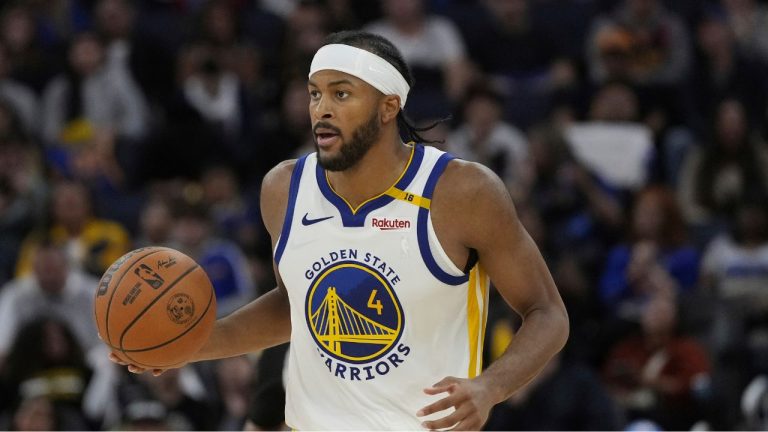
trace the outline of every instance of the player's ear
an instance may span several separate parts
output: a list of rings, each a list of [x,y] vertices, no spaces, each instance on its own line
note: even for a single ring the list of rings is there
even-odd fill
[[[380,114],[382,123],[385,124],[395,120],[400,109],[400,101],[398,96],[392,95],[388,95],[383,97],[380,105]]]

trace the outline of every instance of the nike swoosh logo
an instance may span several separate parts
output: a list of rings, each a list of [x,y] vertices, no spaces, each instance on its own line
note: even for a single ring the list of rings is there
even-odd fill
[[[306,213],[302,219],[302,224],[306,226],[307,226],[320,222],[330,219],[334,217],[333,215],[331,216],[314,219],[309,219],[308,217],[308,213]]]

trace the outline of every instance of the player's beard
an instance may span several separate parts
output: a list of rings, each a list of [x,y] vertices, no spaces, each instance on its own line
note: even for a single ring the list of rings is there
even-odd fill
[[[329,171],[343,171],[352,167],[360,161],[367,153],[379,137],[380,133],[379,116],[378,110],[365,123],[353,131],[351,139],[348,143],[342,143],[338,154],[334,156],[323,156],[320,152],[315,138],[315,145],[318,156],[318,160],[321,167]]]

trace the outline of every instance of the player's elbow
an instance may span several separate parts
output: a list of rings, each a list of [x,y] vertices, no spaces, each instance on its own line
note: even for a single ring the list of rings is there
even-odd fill
[[[567,310],[563,301],[556,288],[554,291],[545,301],[546,315],[546,322],[552,333],[552,340],[555,347],[555,352],[558,352],[564,348],[569,337],[570,331],[570,322]]]
[[[568,339],[570,331],[569,317],[565,308],[561,301],[552,301],[538,306],[523,314],[523,325],[529,322],[541,332],[540,340],[544,342],[544,348],[550,355],[554,355],[563,349]]]
[[[552,308],[551,314],[551,321],[554,334],[555,333],[553,338],[556,346],[556,353],[563,349],[569,337],[570,331],[570,324],[568,314],[566,308],[561,304]]]

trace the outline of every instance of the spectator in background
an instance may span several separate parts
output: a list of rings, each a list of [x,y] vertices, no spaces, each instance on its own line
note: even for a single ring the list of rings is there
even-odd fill
[[[503,101],[500,95],[489,88],[477,87],[469,90],[463,105],[463,115],[464,121],[450,136],[446,141],[449,151],[460,158],[481,163],[492,169],[505,182],[514,200],[522,198],[532,179],[529,160],[527,139],[524,134],[512,125],[504,121],[502,117]]]
[[[19,403],[15,410],[0,415],[0,426],[3,430],[26,431],[43,431],[64,430],[52,404],[49,398],[42,396],[23,400]]]
[[[551,233],[547,237],[552,241],[547,249],[558,251],[568,250],[572,251],[579,250],[582,258],[596,255],[595,245],[584,244],[593,242],[604,243],[611,239],[622,223],[624,218],[620,193],[595,177],[581,162],[575,158],[562,133],[547,125],[538,125],[530,130],[529,138],[531,160],[535,176],[528,195],[531,204],[538,209],[545,225]],[[587,249],[577,246],[584,245]]]
[[[134,243],[134,247],[161,246],[168,246],[172,241],[172,234],[174,221],[171,206],[166,199],[159,197],[155,197],[147,201],[144,205],[140,214],[139,228],[139,232]]]
[[[255,390],[254,398],[254,402],[247,421],[245,430],[262,431],[267,431],[290,430],[289,426],[285,424],[284,417],[285,393],[282,380],[276,379],[266,383]]]
[[[689,67],[690,51],[686,29],[682,21],[674,14],[667,10],[660,0],[623,0],[613,13],[594,20],[587,50],[590,75],[595,82],[602,82],[609,77],[609,71],[614,73],[610,48],[614,49],[615,44],[610,42],[617,41],[622,56],[628,54],[630,58],[624,60],[625,70],[631,80],[637,84],[667,85],[680,83]],[[609,60],[608,66],[603,62]]]
[[[190,116],[181,122],[200,122],[209,136],[205,159],[217,164],[224,164],[234,167],[238,176],[245,177],[251,174],[253,161],[258,158],[257,147],[252,143],[260,135],[269,110],[276,104],[279,75],[264,73],[264,57],[261,53],[267,48],[258,40],[256,45],[244,35],[243,23],[249,18],[254,19],[254,12],[244,3],[217,0],[204,3],[198,14],[195,31],[189,44],[180,54],[178,74],[182,111],[190,111]],[[256,14],[268,24],[274,24],[267,16]]]
[[[190,429],[189,423],[184,423],[180,425],[173,421],[175,416],[169,417],[167,411],[161,402],[150,400],[138,400],[129,402],[124,408],[123,416],[120,423],[117,427],[118,430],[137,431],[160,431],[183,430],[182,428]]]
[[[217,316],[221,317],[230,313],[254,299],[256,295],[256,289],[251,276],[246,258],[241,250],[235,243],[218,237],[213,231],[210,209],[204,203],[181,203],[176,209],[174,216],[176,223],[174,234],[175,244],[178,249],[193,258],[205,270],[213,285],[217,300]]]
[[[10,77],[32,88],[39,95],[45,86],[56,71],[58,57],[52,52],[46,52],[36,30],[35,17],[28,4],[24,2],[8,2],[7,7],[3,8],[0,17],[0,40],[7,50],[7,58],[9,62]]]
[[[383,0],[382,5],[385,16],[382,20],[366,25],[365,30],[382,36],[391,41],[400,51],[419,85],[409,95],[409,114],[416,119],[443,117],[450,112],[440,112],[452,102],[458,104],[464,96],[472,76],[471,66],[467,57],[463,40],[458,30],[452,22],[445,18],[430,14],[426,9],[425,0]]]
[[[239,42],[242,33],[237,18],[238,11],[235,8],[235,2],[224,0],[214,0],[203,3],[199,16],[200,24],[199,22],[198,36],[201,41],[223,51],[234,48]]]
[[[737,99],[744,107],[749,124],[758,124],[765,114],[766,102],[768,95],[768,87],[763,78],[766,73],[765,65],[748,57],[737,46],[733,32],[728,26],[727,19],[720,11],[709,11],[698,24],[696,28],[697,55],[690,76],[683,85],[686,92],[689,124],[700,138],[704,138],[710,130],[709,119],[713,118],[720,102],[727,98]]]
[[[35,320],[30,321],[20,328],[15,337],[1,374],[3,389],[1,398],[5,407],[17,407],[14,417],[31,408],[28,404],[41,398],[49,403],[47,407],[40,403],[35,405],[39,410],[40,422],[52,422],[63,430],[90,430],[91,425],[83,413],[83,401],[89,389],[93,371],[87,363],[83,349],[63,320],[73,318],[69,317],[54,318],[42,316]],[[30,419],[15,419],[15,421]]]
[[[264,240],[259,237],[264,235],[257,221],[260,217],[258,207],[246,201],[234,172],[226,166],[211,167],[205,172],[201,180],[201,184],[203,192],[203,200],[210,209],[211,218],[215,232],[224,238],[237,243],[246,253],[252,253]]]
[[[639,192],[635,200],[630,219],[628,242],[614,247],[609,253],[600,282],[599,290],[602,303],[612,317],[639,323],[646,303],[655,296],[664,296],[675,299],[678,294],[689,293],[696,289],[699,267],[699,255],[696,249],[688,243],[686,228],[674,196],[670,190],[662,186],[651,186]]]
[[[33,90],[25,84],[17,81],[10,76],[11,68],[10,59],[10,55],[7,48],[0,42],[0,100],[7,106],[14,117],[18,118],[26,134],[38,134],[40,126],[39,108],[39,102]]]
[[[171,369],[158,376],[149,374],[125,376],[118,388],[118,393],[122,399],[123,411],[123,421],[135,428],[139,425],[157,427],[180,431],[205,430],[215,430],[216,424],[212,405],[206,398],[205,391],[197,375],[193,371],[191,365],[181,369]]]
[[[594,71],[593,80],[597,82],[603,82],[618,81],[631,82],[633,78],[634,68],[634,42],[632,36],[626,31],[617,27],[610,26],[600,30],[594,36],[590,47],[594,52],[596,64],[600,66],[600,72]]]
[[[527,127],[542,120],[546,115],[554,93],[572,85],[576,77],[575,68],[557,46],[550,34],[545,31],[547,18],[542,18],[541,22],[535,17],[532,9],[533,2],[529,0],[482,0],[472,5],[458,9],[452,14],[453,20],[459,26],[467,52],[472,61],[491,83],[505,98],[504,117],[518,126]]]
[[[93,34],[81,34],[70,52],[70,68],[68,73],[56,78],[48,88],[45,101],[46,127],[44,134],[47,146],[46,155],[56,175],[85,182],[97,196],[96,204],[107,215],[130,225],[130,219],[135,217],[135,200],[128,196],[126,189],[137,181],[137,166],[141,166],[139,146],[147,131],[149,116],[143,95],[133,81],[129,58],[137,49],[136,44],[129,42],[133,10],[120,0],[107,0],[99,3],[96,13],[99,29],[107,45],[103,46]],[[153,74],[162,74],[162,61],[152,61]],[[140,50],[147,56],[154,50],[149,48]]]
[[[134,141],[143,138],[147,132],[148,111],[144,97],[129,75],[118,70],[105,67],[104,60],[104,48],[96,36],[90,33],[81,33],[73,38],[67,52],[67,71],[51,81],[46,88],[43,98],[43,137],[48,145],[76,145],[90,139],[96,129],[107,129],[113,131],[118,137]]]
[[[768,373],[765,361],[768,356],[768,343],[764,337],[768,332],[768,249],[768,211],[764,198],[757,201],[745,202],[738,205],[733,214],[729,231],[717,237],[707,246],[702,265],[702,287],[711,293],[715,320],[710,322],[712,331],[711,343],[716,353],[721,356],[728,366],[743,371],[742,379],[761,373]]]
[[[686,221],[690,224],[704,231],[702,235],[706,241],[714,233],[722,231],[723,219],[739,202],[748,199],[758,199],[768,196],[768,154],[750,128],[742,103],[733,99],[725,99],[718,105],[711,134],[705,146],[692,148],[685,158],[678,187],[678,196]]]
[[[126,0],[101,0],[94,6],[94,27],[104,42],[104,63],[107,69],[115,71],[118,75],[127,75],[138,84],[144,94],[153,104],[166,105],[169,101],[173,84],[173,53],[167,52],[163,46],[150,39],[136,27],[137,11],[134,3]]]
[[[598,376],[584,366],[565,362],[561,356],[556,356],[545,367],[540,374],[506,401],[494,407],[488,421],[482,430],[582,430],[586,431],[607,430],[622,430],[622,425],[619,410],[603,386]]]
[[[363,3],[350,0],[327,0],[325,3],[329,13],[331,21],[331,31],[335,32],[347,29],[360,28],[363,20],[360,16],[360,10],[368,11],[375,9],[376,3],[372,2]]]
[[[268,130],[268,135],[265,139],[258,142],[260,158],[257,162],[261,176],[252,180],[260,183],[262,177],[271,167],[283,160],[313,151],[314,145],[311,129],[310,119],[306,112],[310,101],[305,79],[301,77],[294,77],[287,82],[283,91],[278,122]],[[273,143],[281,143],[278,147]]]
[[[22,276],[30,272],[35,251],[39,245],[41,236],[64,248],[69,263],[73,269],[82,270],[99,278],[112,263],[129,250],[130,240],[128,232],[118,223],[93,216],[89,192],[81,183],[62,181],[53,188],[51,200],[51,227],[29,235],[25,240],[20,251],[16,274]]]
[[[304,76],[310,65],[314,52],[321,47],[324,39],[330,30],[330,19],[329,12],[319,2],[311,1],[301,1],[291,11],[286,18],[286,40],[284,45],[285,51],[283,55],[283,75],[286,81],[298,76],[305,83]]]
[[[548,37],[540,32],[541,27],[533,20],[529,0],[481,0],[477,5],[468,10],[460,9],[462,16],[454,19],[460,27],[467,46],[467,51],[472,59],[484,73],[492,77],[524,78],[527,76],[546,75],[559,53]]]
[[[237,75],[223,66],[221,56],[217,55],[214,46],[196,45],[189,48],[180,58],[182,79],[180,91],[181,103],[187,106],[183,109],[193,114],[186,121],[202,121],[213,139],[207,151],[209,161],[224,163],[244,169],[247,162],[251,160],[252,145],[248,141],[251,124],[251,110],[244,86]]]
[[[606,83],[599,88],[590,101],[588,116],[590,121],[599,122],[611,122],[615,123],[638,122],[641,116],[640,105],[637,94],[633,88],[618,81]]]
[[[8,355],[11,345],[19,329],[27,323],[43,317],[56,318],[66,323],[78,342],[79,346],[89,350],[98,343],[95,326],[92,318],[94,290],[98,283],[96,279],[86,275],[69,266],[62,248],[51,243],[42,243],[35,253],[34,260],[34,270],[32,275],[16,278],[4,286],[0,298],[0,354],[0,358]]]
[[[752,57],[768,63],[768,7],[754,0],[720,0],[728,15],[728,22],[740,48],[747,54]]]
[[[699,399],[709,385],[711,369],[708,353],[694,340],[677,334],[677,305],[673,298],[657,295],[644,305],[641,318],[642,334],[630,336],[619,342],[611,351],[603,368],[603,376],[612,395],[626,411],[627,420],[649,419],[660,425],[665,430],[688,430],[696,422],[706,417],[707,413],[702,409],[706,400]]]
[[[86,363],[83,351],[72,334],[62,322],[49,318],[42,319],[30,322],[21,329],[15,341],[6,365],[1,374],[3,387],[2,398],[6,403],[1,405],[11,409],[5,412],[17,426],[52,423],[59,430],[90,430],[92,425],[83,414],[82,406],[85,395],[89,390],[92,370]],[[40,416],[35,423],[30,422],[29,411],[36,411]]]
[[[20,247],[23,240],[41,219],[45,203],[46,187],[42,166],[40,162],[39,153],[32,143],[13,131],[6,131],[0,134],[0,284],[5,283],[13,276]],[[0,103],[0,119],[3,115],[2,105]]]
[[[246,420],[248,410],[251,405],[252,391],[251,385],[254,377],[254,364],[246,355],[218,360],[215,366],[216,389],[218,397],[217,430],[242,430]]]

